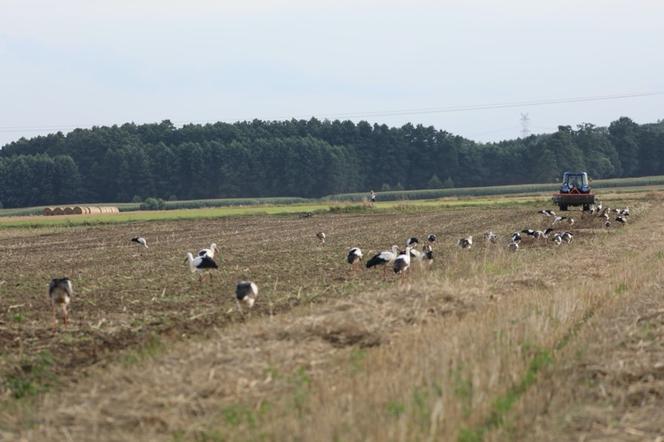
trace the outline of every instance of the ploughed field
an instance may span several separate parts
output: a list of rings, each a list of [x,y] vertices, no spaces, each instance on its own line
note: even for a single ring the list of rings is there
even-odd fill
[[[154,333],[163,333],[175,338],[205,333],[213,327],[247,319],[236,311],[234,297],[235,281],[248,278],[260,285],[260,299],[251,313],[252,317],[279,313],[301,303],[322,302],[334,297],[355,296],[363,291],[388,286],[396,277],[385,278],[381,269],[354,274],[345,260],[347,248],[359,246],[367,256],[396,244],[403,248],[408,237],[417,235],[424,243],[426,234],[435,232],[441,238],[434,252],[440,256],[434,268],[447,268],[445,255],[456,252],[456,239],[474,232],[478,242],[485,228],[504,234],[503,245],[521,213],[538,225],[541,217],[528,210],[499,209],[495,210],[459,210],[434,213],[359,215],[328,215],[302,219],[296,216],[261,217],[158,223],[145,223],[45,231],[0,231],[1,265],[0,295],[6,310],[0,338],[2,346],[28,357],[37,350],[53,353],[63,371],[97,362],[108,353],[137,343]],[[71,324],[53,336],[47,286],[50,279],[62,275],[71,277],[75,292],[71,307]],[[186,254],[209,246],[213,241],[221,248],[220,268],[201,283],[184,262]],[[149,248],[145,249],[129,241],[133,236],[147,237]],[[315,236],[320,230],[326,233],[327,239],[324,245]]]
[[[612,207],[630,206],[631,216],[626,226],[604,227],[600,219],[571,212],[576,224],[558,223],[557,227],[575,233],[573,243],[558,246],[547,240],[524,239],[516,254],[506,248],[511,233],[524,228],[543,229],[552,223],[532,206],[490,207],[438,210],[413,208],[373,213],[261,216],[79,227],[0,230],[0,374],[3,378],[0,414],[0,436],[47,440],[63,439],[84,440],[251,440],[353,440],[525,438],[537,432],[569,434],[563,417],[539,422],[525,404],[557,376],[558,357],[587,323],[615,297],[639,296],[647,278],[655,285],[662,241],[659,202],[611,201]],[[432,267],[413,265],[405,279],[380,269],[353,271],[344,259],[349,247],[361,247],[366,259],[415,235],[424,243],[427,233],[437,234]],[[69,275],[74,286],[69,325],[53,332],[47,286],[50,278]],[[220,269],[203,282],[184,264],[185,256],[215,242],[221,248]],[[261,288],[254,308],[238,310],[233,294],[236,281],[250,278]],[[456,240],[473,234],[473,249],[459,250]],[[481,235],[489,229],[499,235],[497,244],[486,244]],[[129,241],[136,235],[148,240],[147,250]],[[324,245],[315,236],[321,230],[328,236]],[[559,400],[562,413],[569,398],[563,395]],[[645,394],[642,401],[657,400]]]

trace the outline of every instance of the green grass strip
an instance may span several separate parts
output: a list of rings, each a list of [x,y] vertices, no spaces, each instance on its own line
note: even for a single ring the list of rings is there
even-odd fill
[[[473,429],[465,428],[460,431],[458,438],[458,442],[481,442],[487,432],[504,424],[505,417],[514,405],[519,399],[536,380],[539,372],[545,367],[549,365],[553,362],[553,357],[550,351],[543,349],[538,349],[530,361],[527,369],[524,375],[519,382],[497,398],[493,404],[491,414],[481,426]]]
[[[463,428],[460,432],[458,438],[458,442],[481,442],[489,431],[502,427],[505,423],[505,418],[516,402],[525,394],[529,387],[535,383],[538,375],[544,368],[553,364],[555,358],[552,352],[546,349],[537,349],[529,363],[525,373],[519,382],[497,398],[493,403],[492,410],[489,416],[482,425],[476,428]],[[597,305],[584,314],[580,320],[575,323],[553,347],[556,352],[562,350],[577,334],[583,325],[587,323],[596,313]]]
[[[395,191],[381,191],[378,195],[379,200],[385,201],[392,200],[409,200],[452,197],[485,196],[541,193],[558,191],[560,187],[560,182],[552,183],[528,184],[474,187],[435,189],[426,189]],[[591,184],[594,190],[615,188],[651,186],[659,186],[664,185],[664,176],[652,176],[648,177],[604,179],[593,180]],[[359,201],[368,197],[366,193],[351,193],[337,194],[324,197],[323,200],[351,201]]]
[[[230,207],[207,208],[197,209],[183,209],[163,211],[152,211],[122,212],[118,214],[84,215],[77,215],[54,217],[37,217],[30,219],[0,218],[0,229],[9,228],[72,227],[125,223],[157,221],[170,221],[204,219],[211,219],[232,216],[273,215],[293,215],[307,213],[318,215],[333,213],[383,213],[397,211],[413,212],[448,208],[481,207],[495,207],[534,204],[539,200],[534,197],[519,197],[506,199],[484,198],[456,201],[427,200],[417,201],[395,201],[378,203],[373,207],[366,206],[361,204],[344,204],[325,202],[302,204]]]

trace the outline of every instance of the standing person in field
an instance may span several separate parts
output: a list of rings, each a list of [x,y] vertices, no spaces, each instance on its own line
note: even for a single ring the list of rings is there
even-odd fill
[[[370,201],[372,205],[376,202],[376,194],[372,189],[370,192]]]

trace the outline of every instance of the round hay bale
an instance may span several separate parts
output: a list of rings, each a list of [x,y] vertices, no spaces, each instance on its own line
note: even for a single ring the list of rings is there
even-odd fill
[[[64,214],[66,215],[70,215],[74,214],[74,211],[72,207],[65,207],[64,210]]]
[[[103,206],[99,208],[101,209],[102,213],[106,214],[110,214],[119,213],[119,210],[116,208],[118,207],[110,206]]]
[[[64,210],[60,207],[55,207],[52,212],[52,215],[57,216],[62,215],[64,214]]]
[[[90,213],[93,214],[100,214],[101,212],[100,208],[98,207],[89,207]]]
[[[43,215],[46,216],[52,216],[53,209],[49,207],[47,207],[43,209]]]
[[[83,214],[84,212],[82,207],[78,206],[74,206],[72,209],[74,214],[79,215]]]

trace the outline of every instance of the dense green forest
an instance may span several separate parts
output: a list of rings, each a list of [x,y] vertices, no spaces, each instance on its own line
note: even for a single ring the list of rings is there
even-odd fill
[[[608,128],[586,124],[576,127],[560,126],[555,133],[493,143],[479,143],[430,127],[408,124],[398,128],[364,122],[307,120],[238,122],[176,127],[169,121],[153,124],[98,127],[19,140],[6,145],[0,151],[0,203],[6,207],[13,207],[82,202],[116,202],[148,197],[168,199],[287,196],[317,197],[334,193],[375,190],[456,187],[549,182],[559,179],[562,170],[586,169],[594,179],[664,174],[664,122],[640,125],[625,117],[611,123]]]

